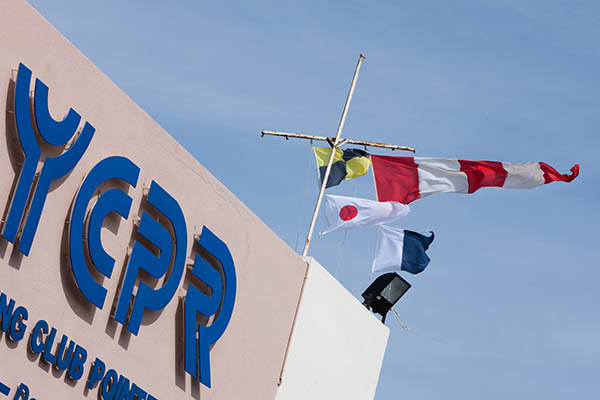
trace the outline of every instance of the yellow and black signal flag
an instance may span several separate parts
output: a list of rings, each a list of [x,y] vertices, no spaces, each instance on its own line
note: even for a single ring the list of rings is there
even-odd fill
[[[365,175],[368,171],[371,163],[367,152],[359,149],[350,149],[342,150],[338,148],[335,152],[334,158],[330,173],[326,187],[327,188],[340,184],[343,180],[347,180]],[[332,148],[328,147],[313,147],[321,182],[323,181],[327,165],[331,154]]]

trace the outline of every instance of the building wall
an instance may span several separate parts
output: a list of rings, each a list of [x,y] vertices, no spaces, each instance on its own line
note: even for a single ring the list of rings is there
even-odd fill
[[[306,281],[282,377],[281,385],[277,393],[277,400],[330,399],[363,400],[374,398],[377,383],[389,334],[389,330],[312,257],[306,257],[309,267]]]
[[[58,330],[59,338],[64,333],[87,349],[88,355],[87,367],[97,357],[160,399],[186,399],[192,397],[206,399],[273,399],[307,264],[300,258],[196,160],[28,4],[21,0],[3,0],[0,9],[0,89],[2,109],[0,117],[0,208],[5,214],[22,157],[15,129],[12,99],[17,68],[22,61],[33,73],[32,85],[37,76],[49,87],[50,112],[60,120],[70,106],[97,129],[87,152],[68,176],[51,186],[29,257],[20,255],[9,242],[0,237],[0,291],[29,310],[27,335],[37,320],[44,319]],[[138,336],[129,334],[110,317],[110,308],[118,287],[143,193],[154,180],[179,202],[186,219],[188,234],[188,257],[193,238],[205,225],[229,246],[237,271],[237,297],[230,325],[211,351],[212,389],[194,383],[182,368],[181,302],[174,298],[161,313],[146,315]],[[134,200],[129,218],[112,227],[106,223],[102,233],[104,247],[116,260],[114,276],[102,282],[108,290],[107,305],[101,310],[92,307],[79,293],[64,256],[65,229],[70,207],[80,184],[91,168],[102,159],[114,155],[126,156],[141,168],[138,186],[128,192]],[[27,339],[13,344],[4,333],[0,339],[0,381],[14,389],[21,381],[29,385],[32,397],[50,399],[82,398],[86,379],[72,382],[27,351]],[[186,294],[182,280],[178,295]]]
[[[308,265],[151,118],[44,19],[24,0],[4,0],[0,6],[0,91],[4,112],[0,112],[0,207],[4,224],[24,158],[15,123],[14,91],[20,62],[32,71],[31,91],[37,77],[49,87],[49,111],[59,121],[71,107],[86,121],[93,125],[96,133],[82,158],[67,175],[51,183],[30,253],[24,256],[15,245],[0,236],[0,292],[27,310],[23,339],[14,341],[9,333],[0,330],[0,398],[12,398],[20,383],[29,387],[29,398],[46,399],[98,398],[99,385],[87,390],[86,383],[96,358],[158,399],[248,399],[301,398],[334,398],[331,386],[313,383],[306,374],[316,364],[331,383],[346,385],[347,393],[373,395],[388,331],[314,262],[301,303],[300,298]],[[183,304],[190,282],[196,285],[186,269],[173,299],[160,311],[146,311],[138,335],[130,334],[111,314],[133,244],[140,239],[135,233],[150,183],[157,182],[181,207],[187,226],[186,256],[193,261],[193,239],[206,226],[228,246],[235,264],[237,280],[236,300],[229,326],[210,351],[212,388],[204,386],[184,371]],[[128,218],[109,216],[104,220],[101,237],[105,251],[116,260],[112,278],[96,278],[107,290],[107,300],[102,310],[93,306],[82,294],[75,281],[67,250],[71,207],[83,180],[98,162],[110,156],[124,156],[141,168],[137,186],[125,190],[133,200]],[[54,352],[63,333],[87,351],[82,379],[73,380],[31,351],[32,329],[40,319],[56,329],[56,341],[50,350]],[[358,369],[342,365],[350,359],[371,365],[374,369],[357,380]],[[166,280],[142,274],[138,278],[150,287],[159,288]],[[323,295],[331,296],[331,315],[324,315],[318,304]],[[294,343],[289,352],[282,387],[277,390],[288,343]],[[65,150],[42,146],[43,155],[55,156]],[[354,346],[367,336],[378,342],[366,348]],[[295,339],[290,342],[292,327],[300,303]],[[11,319],[8,310],[0,326]],[[339,334],[346,338],[340,343],[333,340]],[[157,221],[169,230],[169,225],[157,217]],[[45,166],[43,157],[38,170]]]

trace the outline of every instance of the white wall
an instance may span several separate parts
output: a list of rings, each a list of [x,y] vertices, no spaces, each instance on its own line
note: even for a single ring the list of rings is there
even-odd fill
[[[286,360],[281,384],[277,393],[277,400],[337,399],[352,400],[365,400],[374,398],[377,383],[389,334],[389,330],[313,258],[307,256],[306,260],[309,264],[308,273]]]

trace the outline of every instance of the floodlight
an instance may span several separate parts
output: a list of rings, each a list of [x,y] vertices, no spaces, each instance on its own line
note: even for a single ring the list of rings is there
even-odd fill
[[[406,292],[412,285],[395,272],[391,272],[382,275],[375,279],[361,295],[365,300],[362,304],[375,313],[382,315],[382,323],[385,323],[387,313],[394,305]]]

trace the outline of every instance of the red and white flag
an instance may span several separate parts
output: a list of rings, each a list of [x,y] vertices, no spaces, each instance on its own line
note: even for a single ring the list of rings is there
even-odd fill
[[[482,187],[495,187],[527,189],[555,181],[570,182],[579,175],[579,164],[571,168],[571,174],[561,174],[549,165],[542,162],[522,163],[508,163],[492,161],[473,161],[437,158],[404,157],[371,155],[373,173],[375,178],[376,192],[378,201],[395,201],[407,204],[417,199],[442,192],[472,193]]]
[[[388,202],[381,202],[360,198],[332,195],[325,195],[326,205],[326,215],[329,227],[321,235],[336,231],[368,226],[377,225],[394,221],[407,215],[410,211],[409,206],[394,201]]]

